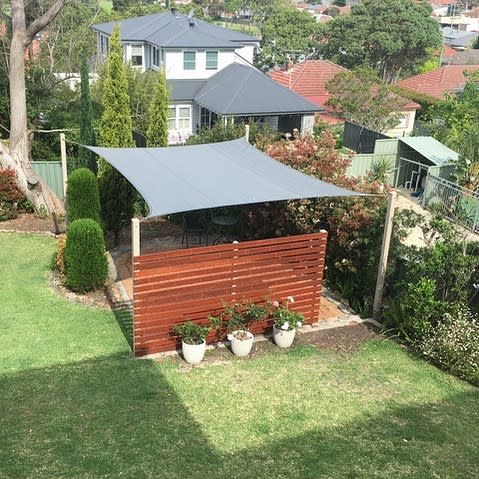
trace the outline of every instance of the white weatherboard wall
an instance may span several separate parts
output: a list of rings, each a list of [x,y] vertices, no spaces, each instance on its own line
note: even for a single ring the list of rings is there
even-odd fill
[[[218,50],[213,48],[206,50],[207,49],[197,50],[192,49],[176,50],[165,50],[165,73],[167,79],[204,79],[208,78],[235,61],[235,55],[233,50]],[[196,66],[195,70],[185,70],[183,54],[184,51],[196,51]],[[218,51],[218,69],[206,69],[206,51]]]

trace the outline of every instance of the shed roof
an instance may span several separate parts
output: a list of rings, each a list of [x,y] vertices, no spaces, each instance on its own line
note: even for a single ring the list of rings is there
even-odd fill
[[[343,196],[360,196],[361,194],[322,181],[300,172],[277,161],[263,153],[243,139],[211,144],[157,148],[108,148],[85,146],[90,150],[98,154],[124,175],[141,194],[150,207],[150,217],[194,210],[226,206],[305,198]]]
[[[431,162],[436,166],[442,166],[458,160],[458,154],[434,138],[425,136],[420,136],[416,137],[405,137],[398,139],[403,143],[413,149]]]

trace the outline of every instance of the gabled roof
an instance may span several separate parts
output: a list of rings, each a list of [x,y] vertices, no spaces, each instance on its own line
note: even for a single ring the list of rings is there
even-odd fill
[[[419,137],[403,137],[398,140],[416,151],[435,165],[440,166],[454,162],[458,160],[458,154],[434,138],[432,137],[421,136]]]
[[[328,60],[308,60],[293,66],[290,70],[281,70],[268,72],[269,77],[286,88],[294,90],[298,94],[306,97],[311,96],[323,96],[330,97],[325,85],[327,82],[335,77],[339,73],[346,70],[346,69]]]
[[[205,108],[222,115],[254,115],[300,113],[312,113],[321,111],[321,108],[308,101],[295,93],[279,85],[267,76],[255,68],[237,63],[232,63],[209,78],[195,96],[194,100]]]
[[[479,70],[479,65],[448,65],[433,70],[404,79],[395,83],[398,87],[428,96],[440,100],[444,99],[446,94],[451,93],[456,93],[462,91],[467,81],[464,75],[464,71],[471,72]]]
[[[259,41],[255,38],[239,32],[222,28],[210,23],[195,18],[191,18],[191,26],[188,17],[179,13],[166,12],[164,13],[137,17],[116,22],[112,22],[95,25],[91,27],[96,31],[110,35],[117,24],[120,28],[122,41],[130,42],[134,41],[146,42],[166,48],[206,48],[210,47],[225,48],[237,48],[240,43],[254,43]]]

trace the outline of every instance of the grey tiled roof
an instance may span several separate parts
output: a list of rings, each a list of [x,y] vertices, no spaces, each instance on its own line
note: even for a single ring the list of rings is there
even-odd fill
[[[120,25],[121,37],[123,41],[131,41],[146,42],[166,48],[205,48],[209,47],[226,48],[236,48],[239,42],[257,42],[258,40],[253,37],[234,31],[222,28],[210,23],[193,18],[191,26],[187,16],[177,13],[166,12],[164,13],[132,18],[116,22],[112,22],[94,25],[93,30],[110,35],[116,25]]]
[[[196,93],[194,100],[201,105],[216,113],[226,115],[252,115],[298,113],[311,113],[323,110],[292,91],[285,88],[275,82],[255,68],[237,63],[233,63],[218,72],[207,80],[201,89]]]
[[[180,79],[176,80],[167,80],[168,85],[170,94],[170,100],[175,101],[192,101],[195,97],[198,91],[203,87],[207,80],[189,80]]]

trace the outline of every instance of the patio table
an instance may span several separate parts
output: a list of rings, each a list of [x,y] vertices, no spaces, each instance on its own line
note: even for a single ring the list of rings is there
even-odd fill
[[[212,222],[220,227],[220,233],[218,237],[213,241],[213,244],[218,244],[221,242],[231,242],[233,241],[228,234],[227,230],[233,226],[237,224],[238,220],[236,217],[225,215],[216,216],[212,217]]]

